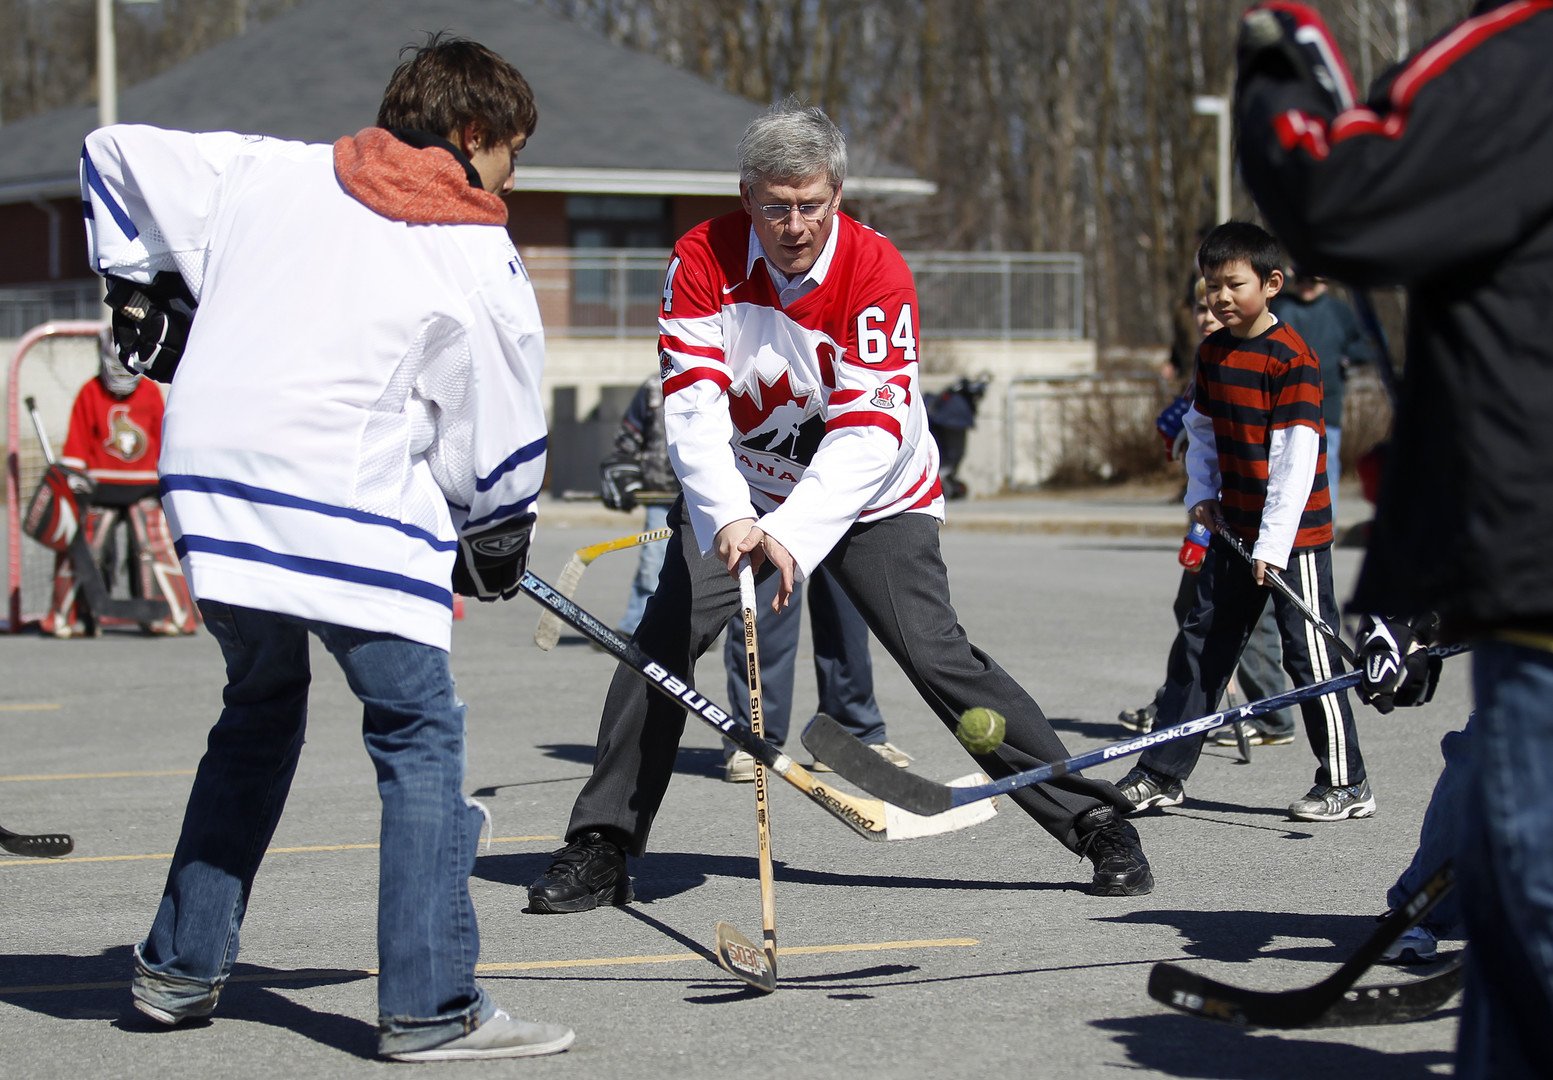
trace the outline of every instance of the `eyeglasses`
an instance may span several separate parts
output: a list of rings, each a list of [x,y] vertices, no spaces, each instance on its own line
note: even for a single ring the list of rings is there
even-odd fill
[[[797,204],[771,204],[759,205],[757,209],[763,219],[770,224],[785,224],[795,210],[804,221],[812,223],[817,222],[823,218],[832,205],[833,198],[823,202]]]

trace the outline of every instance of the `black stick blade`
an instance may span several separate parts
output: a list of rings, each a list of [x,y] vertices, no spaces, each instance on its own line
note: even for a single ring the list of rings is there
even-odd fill
[[[1316,1027],[1354,1027],[1408,1022],[1431,1015],[1446,1005],[1462,988],[1464,972],[1459,954],[1440,970],[1406,983],[1352,989],[1309,1026]]]
[[[876,797],[917,815],[930,816],[948,811],[954,806],[953,793],[949,788],[889,763],[847,731],[832,717],[819,712],[802,732],[802,742],[815,758],[829,766],[839,775]]]
[[[716,952],[719,964],[726,970],[752,988],[762,993],[773,993],[777,986],[774,956],[756,946],[746,937],[727,922],[719,922],[716,926]]]
[[[74,846],[72,837],[66,834],[19,834],[0,828],[0,849],[16,855],[30,857],[61,857],[71,852]]]

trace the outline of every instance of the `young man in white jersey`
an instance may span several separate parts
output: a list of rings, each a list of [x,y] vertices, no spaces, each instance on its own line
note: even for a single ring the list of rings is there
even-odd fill
[[[779,574],[775,607],[784,604],[796,583],[823,562],[947,728],[972,705],[994,707],[1008,718],[1007,741],[993,754],[972,756],[994,778],[1069,755],[1036,703],[997,663],[970,643],[952,606],[937,536],[945,505],[917,377],[917,302],[911,274],[892,243],[839,211],[847,164],[844,137],[823,112],[789,102],[774,107],[748,127],[740,147],[741,211],[703,223],[681,238],[668,265],[660,314],[660,359],[669,450],[684,491],[670,515],[671,537],[659,586],[634,639],[654,660],[686,680],[738,605],[737,564],[747,554],[758,574]],[[685,715],[622,664],[604,702],[595,769],[574,806],[565,847],[530,892],[530,910],[547,913],[580,911],[632,898],[625,853],[641,854],[671,774]],[[1098,895],[1137,895],[1151,891],[1152,876],[1135,831],[1121,816],[1131,807],[1109,782],[1073,775],[1014,794],[1015,801],[1062,844],[1092,859]]]
[[[161,902],[148,935],[136,948],[132,992],[140,1012],[169,1027],[211,1015],[237,955],[238,934],[258,867],[278,823],[305,739],[310,633],[324,642],[364,706],[363,728],[382,803],[378,913],[378,1053],[405,1061],[555,1054],[573,1042],[570,1028],[518,1020],[496,1007],[473,978],[479,943],[468,886],[484,812],[463,796],[464,714],[447,665],[454,591],[489,601],[516,595],[545,466],[546,433],[538,389],[545,350],[535,296],[505,227],[515,158],[536,125],[532,92],[521,74],[488,49],[469,41],[433,37],[393,73],[375,125],[328,147],[228,133],[195,134],[127,125],[89,134],[81,165],[92,265],[107,276],[121,356],[172,385],[159,464],[160,486],[182,563],[228,668],[224,707],[199,766]]]

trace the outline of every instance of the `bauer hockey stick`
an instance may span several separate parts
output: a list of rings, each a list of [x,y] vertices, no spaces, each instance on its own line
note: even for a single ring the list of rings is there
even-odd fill
[[[666,540],[673,534],[669,527],[625,536],[576,549],[559,575],[556,588],[564,597],[573,597],[588,565],[601,555],[645,544]],[[541,616],[534,635],[535,644],[542,650],[551,651],[559,640],[561,620],[553,611],[546,611]]]
[[[820,713],[806,726],[801,739],[806,748],[840,775],[870,793],[908,812],[931,817],[973,802],[1051,780],[1105,762],[1134,755],[1159,744],[1203,734],[1222,725],[1254,717],[1358,685],[1363,673],[1354,670],[1302,687],[1117,742],[1055,762],[1038,766],[978,785],[945,785],[890,765],[829,717]],[[1432,646],[1426,652],[1439,658],[1468,650],[1466,645]]]
[[[1286,1028],[1322,1025],[1331,1012],[1331,1026],[1353,1026],[1364,1023],[1380,1023],[1426,1015],[1449,997],[1460,975],[1445,971],[1430,979],[1354,992],[1351,1000],[1347,998],[1354,983],[1404,931],[1416,925],[1454,885],[1454,871],[1447,860],[1401,908],[1395,909],[1337,971],[1314,985],[1285,991],[1258,991],[1236,987],[1194,974],[1172,963],[1158,963],[1152,969],[1148,985],[1149,996],[1169,1006],[1200,1017],[1243,1026]]]
[[[1265,573],[1265,580],[1292,603],[1304,618],[1323,636],[1333,643],[1351,667],[1362,667],[1357,654],[1320,615],[1309,606],[1287,583],[1276,569],[1268,567]],[[1237,537],[1227,531],[1216,534],[1237,554],[1250,565],[1254,567],[1254,558]]]
[[[552,586],[525,569],[518,588],[640,675],[648,684],[721,733],[860,836],[873,841],[903,840],[959,830],[984,821],[996,812],[990,804],[968,808],[953,816],[941,815],[929,820],[876,799],[856,796],[827,785],[763,738],[756,737],[749,726],[699,693]]]
[[[719,922],[716,927],[717,958],[724,968],[759,991],[769,993],[776,989],[776,952],[774,886],[766,770],[758,759],[755,764],[754,779],[758,845],[758,872],[763,924],[763,949],[752,957],[753,950],[748,940],[727,922]],[[743,622],[750,728],[755,737],[764,739],[763,703],[757,640],[754,575],[747,555],[739,563],[740,598]]]
[[[44,858],[64,856],[73,850],[74,845],[72,837],[67,834],[19,834],[0,827],[0,848],[15,855]]]

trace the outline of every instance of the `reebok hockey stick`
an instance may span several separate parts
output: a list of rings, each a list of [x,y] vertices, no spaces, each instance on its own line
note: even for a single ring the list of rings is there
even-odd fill
[[[1291,1028],[1319,1024],[1324,1016],[1343,1000],[1355,982],[1403,932],[1417,924],[1452,887],[1455,873],[1447,860],[1405,904],[1386,917],[1372,936],[1333,974],[1311,986],[1285,991],[1257,991],[1236,987],[1199,976],[1171,963],[1157,963],[1149,976],[1148,991],[1153,998],[1176,1009],[1201,1017],[1244,1026]],[[1399,1020],[1416,1004],[1404,986],[1378,988],[1374,1009],[1357,1009],[1357,1000],[1339,1011],[1339,1020],[1345,1015],[1353,1022],[1385,1022],[1382,1004],[1389,997],[1408,1004],[1398,1007]],[[1424,1000],[1432,999],[1442,987],[1437,983],[1426,990]]]
[[[1265,577],[1274,589],[1286,597],[1315,629],[1335,645],[1347,663],[1356,668],[1361,666],[1357,654],[1320,615],[1316,612],[1294,591],[1274,568],[1268,566]],[[1254,566],[1254,559],[1238,537],[1227,531],[1216,534],[1249,565]]]
[[[1315,683],[1107,745],[1055,762],[1037,766],[988,783],[963,786],[944,785],[890,765],[825,714],[816,715],[801,736],[805,747],[841,776],[873,795],[914,814],[932,816],[984,799],[1048,781],[1093,766],[1142,752],[1152,746],[1205,733],[1223,725],[1267,713],[1357,685],[1363,674],[1356,669]],[[1468,650],[1466,645],[1430,646],[1429,654],[1444,657]]]
[[[996,811],[990,804],[968,807],[956,815],[941,815],[929,820],[876,799],[859,797],[833,788],[820,780],[766,740],[756,737],[749,726],[696,691],[551,585],[526,570],[519,581],[520,589],[644,678],[654,688],[727,737],[863,838],[876,841],[904,840],[962,829],[990,818]]]
[[[759,991],[769,993],[776,989],[776,953],[774,887],[765,765],[756,760],[754,780],[758,842],[758,872],[763,924],[763,952],[752,959],[748,941],[727,922],[718,922],[716,929],[717,956],[724,968]],[[743,623],[750,726],[755,737],[764,739],[763,703],[757,640],[754,575],[747,555],[739,563],[740,599]]]
[[[673,531],[667,527],[626,536],[579,548],[573,553],[564,567],[558,580],[557,590],[568,598],[573,596],[588,565],[602,554],[669,539]],[[561,621],[552,611],[546,611],[541,616],[534,635],[535,644],[542,650],[549,651],[558,643]]]
[[[35,857],[61,857],[72,851],[74,846],[72,837],[67,834],[17,834],[0,826],[0,848],[15,855]]]

